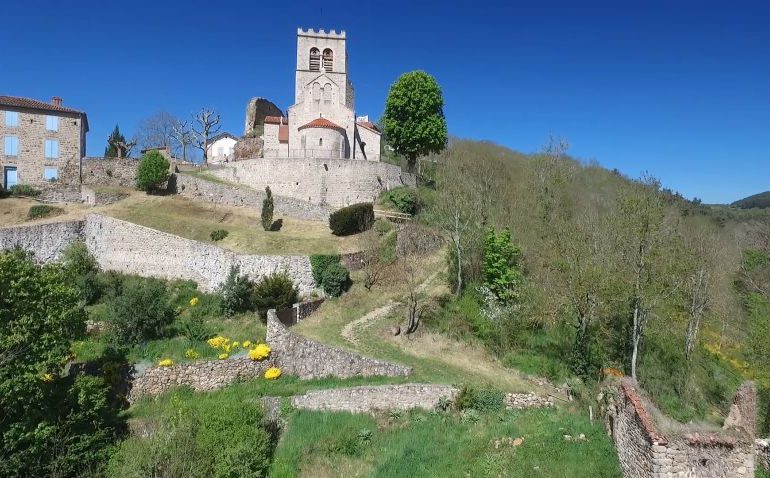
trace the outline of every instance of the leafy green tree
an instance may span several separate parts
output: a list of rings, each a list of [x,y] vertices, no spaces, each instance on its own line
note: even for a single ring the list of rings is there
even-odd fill
[[[80,295],[77,289],[71,286],[70,276],[61,265],[37,266],[29,255],[20,250],[0,253],[0,374],[0,447],[3,451],[0,463],[0,476],[14,477],[45,476],[75,477],[96,473],[108,457],[109,447],[117,437],[119,429],[118,411],[110,406],[107,389],[102,378],[66,375],[64,369],[72,342],[84,337],[86,313],[79,305]]]
[[[168,160],[158,151],[148,151],[141,158],[137,171],[136,181],[137,189],[151,193],[159,190],[164,183],[168,180],[170,164]]]
[[[90,252],[83,241],[76,241],[69,245],[63,252],[62,260],[66,270],[70,273],[74,281],[81,293],[82,297],[86,304],[93,304],[101,296],[101,286],[98,275],[99,271],[99,267],[95,257]]]
[[[397,153],[406,156],[410,168],[414,168],[418,157],[443,150],[447,143],[447,126],[443,111],[444,102],[441,88],[433,77],[423,71],[413,71],[400,76],[390,89],[386,103],[383,121],[387,140]]]
[[[518,289],[522,279],[522,273],[519,261],[521,254],[520,248],[512,242],[510,230],[506,228],[499,233],[490,228],[486,234],[484,244],[484,254],[483,271],[484,283],[495,295],[501,301],[506,304],[510,304],[516,301],[519,295]]]
[[[272,193],[268,185],[265,189],[266,196],[262,204],[261,216],[261,220],[262,226],[265,231],[270,231],[273,225],[274,203]]]
[[[174,312],[165,283],[157,279],[135,278],[124,283],[122,293],[109,302],[108,307],[110,314],[110,334],[115,342],[136,344],[146,340],[162,337],[166,334],[174,318]]]

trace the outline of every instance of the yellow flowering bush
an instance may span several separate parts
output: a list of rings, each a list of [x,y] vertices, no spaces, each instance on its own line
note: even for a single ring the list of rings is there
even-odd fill
[[[271,352],[270,347],[265,344],[259,344],[249,351],[249,357],[251,360],[258,361],[263,360],[269,356]]]
[[[251,341],[247,340],[246,340],[242,342],[242,347],[246,349],[250,348],[252,344]]]
[[[266,371],[264,375],[265,379],[271,380],[276,379],[281,376],[281,371],[279,368],[275,367],[271,367],[266,370]]]
[[[198,297],[193,297],[190,301],[189,303],[191,307],[194,307],[198,305],[199,301]]]
[[[222,353],[217,357],[221,360],[224,360],[228,358],[229,356],[229,354],[227,353]]]
[[[43,382],[49,383],[54,381],[54,377],[53,375],[49,373],[44,373],[41,378]]]
[[[188,359],[193,360],[197,359],[199,356],[198,352],[193,349],[188,349],[185,353],[185,357]]]
[[[162,367],[169,367],[173,365],[173,360],[169,358],[167,358],[159,361],[158,365]]]
[[[229,343],[228,339],[222,336],[217,336],[208,340],[207,342],[211,347],[216,348],[221,348],[225,345]]]

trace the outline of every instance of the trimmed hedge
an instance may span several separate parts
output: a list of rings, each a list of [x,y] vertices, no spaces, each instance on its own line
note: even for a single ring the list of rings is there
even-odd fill
[[[340,255],[311,255],[310,258],[312,273],[315,283],[320,286],[322,282],[324,273],[329,266],[333,264],[340,264]]]
[[[321,285],[325,293],[329,296],[334,297],[338,297],[348,290],[351,284],[349,272],[346,268],[339,264],[331,264],[324,272],[322,279]]]
[[[358,203],[338,210],[331,214],[329,218],[329,227],[335,235],[341,236],[359,233],[368,230],[374,222],[374,212],[372,203]]]

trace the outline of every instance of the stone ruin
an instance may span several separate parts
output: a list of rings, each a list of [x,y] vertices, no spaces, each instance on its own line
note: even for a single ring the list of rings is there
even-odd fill
[[[264,124],[265,117],[270,116],[276,116],[280,117],[284,116],[282,111],[272,102],[264,98],[259,97],[255,97],[250,99],[247,105],[246,110],[244,130],[243,137],[247,137],[253,134],[253,131]]]
[[[754,476],[755,459],[756,388],[753,382],[745,382],[736,394],[728,416],[721,430],[666,422],[664,433],[660,423],[664,418],[634,381],[628,378],[615,382],[604,391],[608,398],[605,416],[609,433],[614,443],[625,477],[632,478],[697,477],[730,478],[749,478]]]

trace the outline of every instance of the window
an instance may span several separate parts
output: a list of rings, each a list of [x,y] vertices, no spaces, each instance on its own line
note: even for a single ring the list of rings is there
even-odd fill
[[[58,168],[54,167],[45,167],[44,172],[44,180],[48,181],[57,180],[58,180],[59,176]]]
[[[4,142],[4,154],[7,156],[14,156],[12,157],[18,156],[18,152],[19,142],[17,136],[6,136]]]
[[[309,70],[313,71],[320,71],[320,51],[315,47],[310,50]]]
[[[318,104],[319,103],[320,103],[322,93],[320,83],[316,82],[315,82],[312,87],[312,97],[314,102]]]
[[[319,146],[323,146],[323,139],[321,138],[319,138]]]
[[[333,69],[333,54],[332,50],[327,48],[323,52],[323,66],[325,70],[331,72]]]
[[[330,83],[326,83],[323,88],[323,94],[324,104],[331,104],[332,91],[332,87]]]
[[[59,140],[45,140],[45,159],[58,159],[59,155]]]
[[[19,119],[18,112],[10,111],[6,111],[5,114],[5,126],[8,127],[17,127]]]
[[[59,118],[55,116],[46,116],[46,130],[49,131],[58,131],[58,124],[59,124],[58,120]]]

